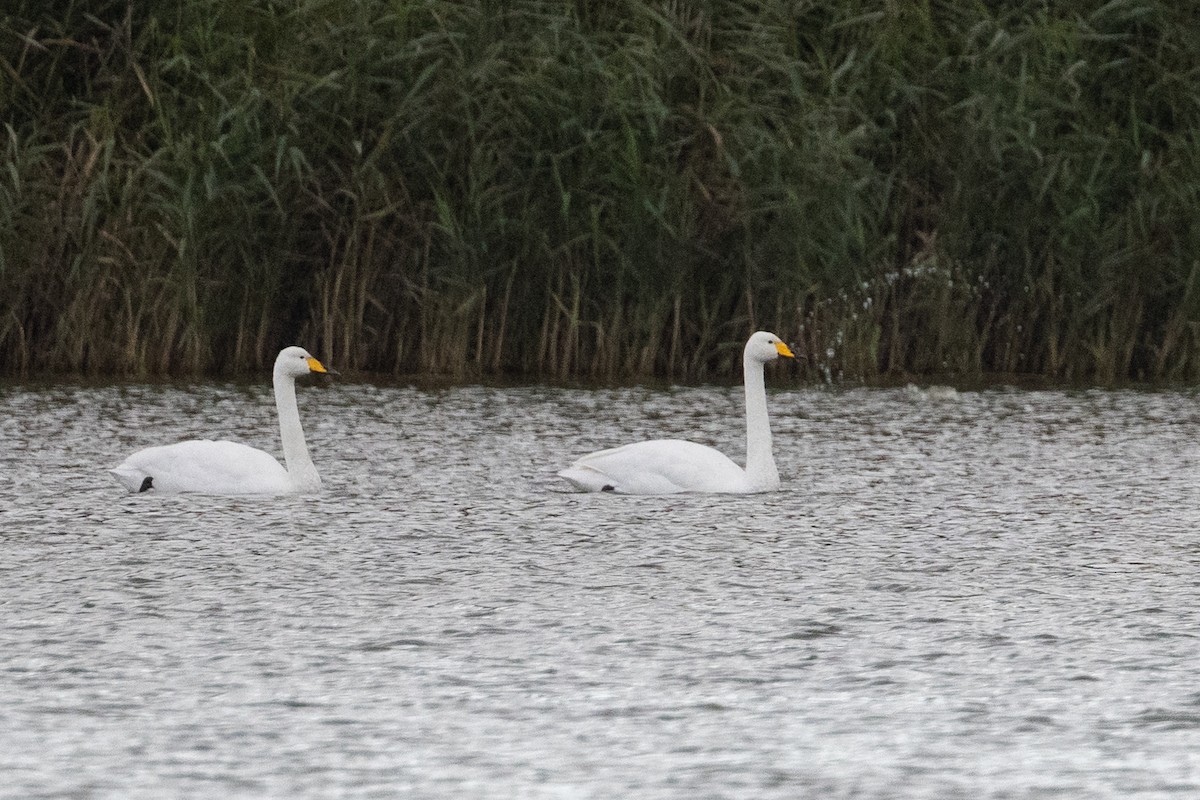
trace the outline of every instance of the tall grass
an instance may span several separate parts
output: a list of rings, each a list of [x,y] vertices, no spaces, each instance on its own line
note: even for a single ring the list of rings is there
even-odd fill
[[[345,368],[385,372],[604,378],[658,375],[694,379],[734,375],[744,335],[765,326],[798,343],[813,377],[861,379],[892,373],[1031,373],[1072,380],[1192,380],[1200,376],[1200,253],[1194,210],[1200,206],[1200,11],[1164,0],[1002,3],[742,0],[457,3],[446,0],[191,0],[18,0],[0,26],[0,372],[120,374],[231,372],[262,368],[281,345],[299,341]]]

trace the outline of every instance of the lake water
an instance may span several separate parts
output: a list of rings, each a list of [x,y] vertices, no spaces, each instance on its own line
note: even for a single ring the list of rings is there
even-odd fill
[[[899,389],[785,389],[769,397],[784,491],[764,496],[630,497],[563,493],[552,472],[586,451],[650,437],[685,436],[743,456],[740,389],[382,388],[346,381],[301,387],[301,413],[326,489],[319,497],[266,499],[126,495],[104,471],[135,448],[213,434],[279,452],[270,388],[228,385],[0,388],[0,794],[13,797],[832,798],[1131,798],[1200,795],[1200,398],[1191,392],[981,390],[938,399]]]

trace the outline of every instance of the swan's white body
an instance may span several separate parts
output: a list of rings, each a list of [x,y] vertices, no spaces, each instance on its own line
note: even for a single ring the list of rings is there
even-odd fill
[[[329,371],[301,347],[288,347],[279,353],[273,371],[273,385],[286,468],[267,452],[245,445],[227,441],[194,440],[139,450],[109,473],[132,493],[150,490],[166,493],[188,492],[224,495],[251,494],[277,494],[316,491],[321,487],[320,478],[309,454],[300,422],[295,390],[295,378],[312,372],[323,373]]]
[[[764,364],[781,356],[794,357],[787,346],[773,334],[761,331],[752,335],[746,345],[743,358],[747,433],[747,462],[745,470],[716,449],[688,441],[674,439],[645,441],[588,454],[557,474],[581,491],[610,491],[629,494],[720,493],[753,493],[777,490],[780,482],[773,456],[764,380]]]

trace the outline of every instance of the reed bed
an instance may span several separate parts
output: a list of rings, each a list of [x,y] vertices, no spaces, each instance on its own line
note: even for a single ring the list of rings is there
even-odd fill
[[[485,2],[274,0],[17,0],[0,25],[0,374],[132,375],[232,373],[263,369],[281,345],[299,341],[343,368],[384,373],[595,379],[723,379],[738,374],[741,341],[755,328],[773,329],[807,353],[804,379],[870,380],[883,375],[1025,373],[1072,381],[1194,381],[1200,374],[1200,141],[1200,10],[1163,0],[1092,3],[811,0]]]

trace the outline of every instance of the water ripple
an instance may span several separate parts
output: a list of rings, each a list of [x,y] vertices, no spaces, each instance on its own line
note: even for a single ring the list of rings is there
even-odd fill
[[[276,452],[270,392],[256,385],[0,388],[0,548],[4,620],[0,633],[0,770],[12,796],[392,796],[908,798],[1192,796],[1200,791],[1198,706],[1200,405],[1192,392],[982,390],[943,397],[880,389],[776,391],[770,398],[783,491],[768,496],[632,498],[564,493],[552,473],[581,453],[641,438],[684,435],[741,457],[740,395],[736,389],[409,388],[343,383],[301,389],[302,416],[327,488],[319,498],[227,499],[123,495],[103,470],[137,447],[190,436],[225,436]]]

